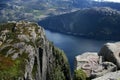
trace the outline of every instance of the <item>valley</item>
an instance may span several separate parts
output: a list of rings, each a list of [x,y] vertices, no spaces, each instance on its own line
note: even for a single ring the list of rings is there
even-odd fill
[[[94,1],[96,0],[1,0],[0,3],[0,80],[119,80],[120,78],[120,41],[120,3],[116,2],[108,2],[104,0]]]

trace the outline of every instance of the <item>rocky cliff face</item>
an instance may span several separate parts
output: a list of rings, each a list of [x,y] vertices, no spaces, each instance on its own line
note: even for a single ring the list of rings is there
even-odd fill
[[[120,71],[115,71],[117,72],[112,72],[108,73],[101,77],[95,78],[97,79],[91,79],[94,80],[119,80],[120,78]]]
[[[119,49],[120,45],[120,42],[117,42],[113,43],[106,43],[101,49],[98,53],[89,52],[85,53],[84,53],[81,55],[76,56],[75,59],[75,72],[76,70],[80,72],[78,73],[77,74],[77,75],[85,73],[84,74],[84,75],[86,74],[87,76],[83,78],[88,79],[87,78],[87,77],[94,80],[118,80],[120,79],[119,75],[120,77],[120,47]],[[82,77],[78,76],[80,77],[77,77],[78,80],[78,78],[82,78]],[[81,73],[80,70],[84,71],[83,72]],[[75,75],[76,75],[76,74],[73,74]],[[85,79],[81,79],[83,80]],[[76,76],[75,77],[76,79]]]
[[[94,52],[89,52],[85,53],[81,54],[83,55],[76,56],[75,61],[76,62],[75,67],[76,70],[80,70],[80,69],[84,71],[86,73],[87,77],[92,78],[100,77],[101,76],[107,73],[112,72],[117,70],[117,69],[116,65],[110,62],[103,62],[102,60],[102,56],[98,56],[98,54]]]
[[[120,69],[120,42],[115,42],[117,43],[108,43],[104,45],[101,49],[99,53],[100,56],[103,56],[103,60],[105,61],[109,61],[112,62],[117,65],[118,69]]]
[[[21,21],[20,22],[16,22],[3,24],[0,25],[0,79],[3,80],[43,80],[70,80],[70,73],[68,61],[65,55],[62,51],[57,48],[53,46],[53,44],[48,41],[45,36],[45,34],[43,28],[42,28],[36,24],[31,22],[27,22]]]

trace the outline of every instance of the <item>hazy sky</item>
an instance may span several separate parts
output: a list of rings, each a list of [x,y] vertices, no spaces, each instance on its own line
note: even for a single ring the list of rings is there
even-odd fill
[[[103,0],[103,1],[107,1],[116,2],[120,2],[120,0]],[[102,0],[94,0],[96,1],[100,1]]]
[[[116,2],[120,2],[120,0],[104,0],[107,1],[111,1]]]

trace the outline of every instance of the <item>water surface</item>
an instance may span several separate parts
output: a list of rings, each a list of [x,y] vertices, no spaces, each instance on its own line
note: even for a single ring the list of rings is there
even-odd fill
[[[75,56],[79,55],[85,52],[98,52],[103,45],[107,42],[109,41],[103,41],[88,39],[78,37],[74,36],[66,35],[60,33],[52,32],[48,30],[45,30],[47,38],[49,38],[47,39],[51,41],[55,44],[54,45],[63,50],[66,54],[66,55],[68,58],[71,68],[71,69],[73,73],[74,64],[74,60]]]

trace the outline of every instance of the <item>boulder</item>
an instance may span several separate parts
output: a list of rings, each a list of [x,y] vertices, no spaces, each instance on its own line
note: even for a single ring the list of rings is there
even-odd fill
[[[87,78],[88,77],[94,78],[99,77],[107,73],[111,72],[116,71],[116,65],[112,64],[114,63],[108,62],[102,62],[102,56],[98,56],[98,54],[94,52],[87,52],[85,53],[84,53],[75,57],[75,69],[77,70],[81,69],[87,74]]]
[[[92,76],[91,75],[92,70],[94,69],[95,70],[98,66],[99,57],[96,52],[88,52],[84,53],[75,57],[75,68],[76,70],[80,69],[84,70],[88,77]]]
[[[112,72],[108,73],[103,76],[93,79],[91,80],[120,80],[120,71],[115,71],[117,72]]]
[[[116,42],[114,43],[108,43],[103,46],[99,52],[99,56],[103,56],[103,60],[106,61],[112,62],[117,65],[118,69],[120,69],[120,42]]]
[[[88,52],[84,53],[75,57],[75,68],[78,69],[83,68],[83,64],[84,64],[89,62],[91,66],[92,64],[91,65],[90,61],[98,62],[99,61],[99,57],[96,52]],[[86,68],[89,68],[89,66],[86,66]]]
[[[98,64],[98,68],[94,70],[92,71],[94,72],[92,72],[90,77],[92,78],[96,78],[102,76],[107,73],[116,71],[117,69],[116,65],[110,62],[103,62],[100,64]]]

